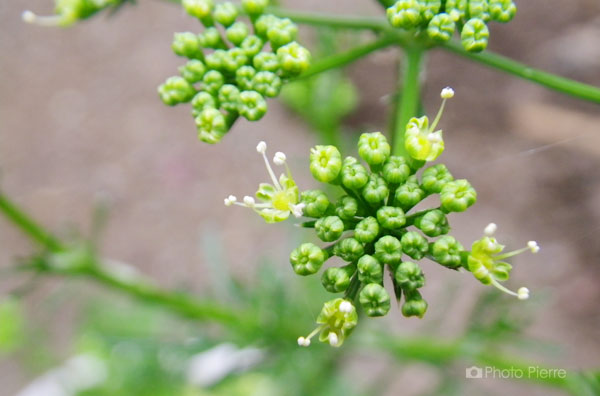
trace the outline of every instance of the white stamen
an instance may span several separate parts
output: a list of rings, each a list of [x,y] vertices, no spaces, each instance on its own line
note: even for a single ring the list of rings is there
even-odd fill
[[[529,241],[527,245],[531,252],[535,254],[535,253],[539,252],[540,248],[536,241]]]
[[[525,300],[529,298],[529,289],[525,287],[520,287],[517,292],[517,296],[519,300]]]
[[[22,20],[25,22],[30,23],[34,23],[36,18],[36,16],[33,12],[29,10],[25,10],[22,14]]]
[[[351,312],[353,307],[351,303],[348,301],[344,301],[340,303],[339,307],[339,311],[343,313],[349,313]]]
[[[301,337],[303,336],[299,337],[298,336],[297,342],[299,346],[304,346],[305,341],[305,337]]]
[[[328,340],[330,345],[333,346],[337,346],[339,341],[337,334],[333,332],[330,332],[328,336]]]
[[[302,217],[303,215],[303,210],[306,205],[307,204],[301,203],[300,204],[294,205],[290,205],[290,208],[293,215],[297,218]]]
[[[496,246],[492,241],[489,241],[487,245],[488,250],[494,250]]]
[[[235,196],[231,195],[224,199],[224,202],[225,206],[230,206],[234,204],[237,200],[237,198]]]
[[[489,237],[493,236],[497,229],[497,225],[495,223],[491,223],[487,225],[484,230],[484,234]]]
[[[22,13],[21,17],[24,22],[29,23],[36,24],[42,26],[48,26],[52,27],[59,26],[63,20],[63,16],[59,15],[41,16],[36,15],[36,14],[29,10],[27,10]]]
[[[273,161],[275,164],[276,165],[280,166],[285,164],[286,159],[286,155],[282,152],[277,152],[274,156]]]
[[[256,203],[255,202],[254,198],[250,196],[244,196],[243,201],[245,205],[251,208],[255,206]]]
[[[448,99],[453,97],[454,95],[454,91],[451,87],[447,87],[443,89],[442,90],[440,95],[442,99]]]
[[[267,146],[265,142],[264,141],[260,141],[257,146],[256,149],[258,153],[262,154],[266,153]]]

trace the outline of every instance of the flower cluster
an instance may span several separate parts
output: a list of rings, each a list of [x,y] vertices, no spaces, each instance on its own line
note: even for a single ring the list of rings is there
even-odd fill
[[[435,41],[445,42],[449,40],[457,29],[459,30],[463,47],[469,52],[481,52],[487,47],[489,36],[489,30],[486,22],[493,21],[504,23],[511,21],[517,10],[515,3],[511,0],[399,0],[387,10],[387,16],[390,23],[393,27],[409,30],[417,29],[426,32],[427,36]]]
[[[118,6],[128,0],[55,0],[55,15],[47,16],[39,16],[28,10],[23,12],[22,19],[26,22],[46,26],[58,26],[67,27],[81,20],[87,19],[98,12],[107,8]]]
[[[251,25],[237,19],[241,11],[231,2],[215,4],[213,0],[183,0],[182,4],[187,13],[199,19],[206,28],[200,35],[190,32],[176,33],[172,46],[174,53],[188,59],[187,63],[179,68],[180,75],[168,78],[158,89],[158,93],[165,104],[172,106],[190,101],[200,141],[213,144],[219,142],[240,115],[252,122],[261,119],[267,111],[266,99],[278,96],[285,81],[297,76],[307,69],[310,63],[310,52],[295,41],[298,31],[297,27],[291,20],[264,13],[269,0],[242,0],[242,11],[250,17]]]

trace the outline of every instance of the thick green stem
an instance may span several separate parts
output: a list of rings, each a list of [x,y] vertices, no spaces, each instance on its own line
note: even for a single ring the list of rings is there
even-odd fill
[[[417,116],[420,99],[420,77],[424,51],[420,48],[406,48],[404,60],[401,65],[399,72],[399,84],[397,94],[397,99],[396,111],[393,118],[392,129],[393,155],[401,155],[405,154],[404,141],[404,134],[406,126],[411,117]]]
[[[594,102],[600,104],[600,88],[592,86],[562,77],[530,67],[526,65],[503,56],[487,51],[480,53],[472,53],[465,51],[460,43],[454,41],[450,41],[442,45],[442,48],[459,55],[505,72],[536,83],[559,92],[571,95],[575,97]]]

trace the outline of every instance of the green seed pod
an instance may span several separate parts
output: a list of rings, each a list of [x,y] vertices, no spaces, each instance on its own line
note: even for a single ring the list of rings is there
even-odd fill
[[[365,283],[372,283],[383,284],[383,267],[381,263],[374,257],[370,255],[363,255],[358,261],[357,265],[358,275],[360,282]]]
[[[453,177],[444,164],[438,164],[428,168],[423,171],[421,183],[421,188],[428,194],[440,193],[443,187],[448,183],[453,181],[455,179]]]
[[[491,19],[498,22],[505,23],[511,21],[514,17],[517,11],[517,8],[515,4],[512,0],[489,0],[489,12]]]
[[[256,71],[253,67],[249,66],[241,66],[236,72],[236,82],[240,89],[245,90],[251,90],[253,85],[252,81],[256,73]]]
[[[343,260],[349,262],[356,262],[360,257],[364,255],[364,248],[362,244],[353,238],[346,238],[337,243],[334,247],[334,255],[339,257]]]
[[[282,86],[282,82],[280,78],[274,73],[266,71],[260,71],[253,77],[252,83],[253,89],[260,93],[264,96],[269,97],[275,97],[279,95]]]
[[[290,253],[290,262],[295,273],[299,275],[305,276],[314,274],[318,272],[328,257],[326,252],[317,246],[311,243],[304,243]]]
[[[323,274],[321,280],[322,284],[327,291],[331,293],[335,293],[344,292],[348,288],[352,276],[355,271],[355,266],[351,264],[343,267],[332,267],[327,269]]]
[[[341,219],[337,216],[329,216],[318,219],[315,224],[315,230],[317,235],[322,241],[327,242],[333,242],[340,238],[344,231],[344,225]]]
[[[218,99],[221,106],[224,110],[231,112],[238,112],[239,105],[240,99],[240,92],[237,86],[230,84],[224,84],[220,89],[218,95]]]
[[[256,34],[262,38],[267,39],[267,33],[269,29],[279,21],[279,18],[273,15],[269,14],[265,14],[256,19],[254,26]]]
[[[194,59],[192,59],[178,69],[183,78],[191,84],[197,83],[197,82],[201,81],[206,71],[206,67],[202,61]]]
[[[351,220],[357,215],[358,209],[358,202],[355,198],[348,196],[343,196],[337,204],[335,209],[336,213],[341,219],[346,220]]]
[[[225,79],[223,75],[219,72],[215,70],[209,70],[203,77],[202,81],[204,85],[204,90],[214,96],[218,95],[219,89],[224,85]]]
[[[298,32],[297,26],[288,18],[283,18],[272,24],[267,31],[267,38],[271,45],[274,50],[295,40]]]
[[[214,10],[213,16],[216,21],[226,27],[228,27],[235,22],[238,15],[237,7],[233,3],[229,2],[217,4]]]
[[[244,12],[250,15],[257,15],[262,14],[268,5],[270,0],[242,0],[241,4]]]
[[[414,176],[409,177],[405,183],[397,188],[395,194],[395,203],[401,207],[402,207],[405,212],[412,208],[422,200],[423,200],[425,196],[425,192],[422,190],[417,181],[416,176],[412,175]]]
[[[441,13],[434,16],[429,23],[427,29],[427,33],[430,38],[436,41],[440,42],[444,42],[449,41],[454,33],[456,27],[456,23],[449,14],[445,13]]]
[[[477,199],[477,193],[467,180],[463,179],[459,179],[445,184],[440,193],[441,206],[444,211],[449,212],[462,212],[475,203]]]
[[[215,98],[207,92],[201,91],[196,94],[193,98],[191,102],[192,108],[192,114],[195,118],[199,116],[202,111],[207,108],[216,108],[217,106]]]
[[[383,177],[390,185],[395,184],[400,184],[405,182],[411,174],[411,169],[408,164],[405,158],[400,156],[391,156],[385,163],[382,171]]]
[[[466,18],[467,9],[468,5],[468,0],[446,0],[445,7],[445,12],[450,15],[453,21],[457,22],[461,20]]]
[[[264,45],[263,40],[259,37],[255,35],[249,35],[244,39],[240,45],[240,47],[248,58],[252,58],[259,54],[262,49]]]
[[[226,29],[226,36],[228,40],[236,46],[239,46],[243,41],[249,34],[249,29],[247,25],[243,22],[236,22]]]
[[[262,118],[266,114],[267,110],[267,104],[265,100],[262,95],[255,91],[249,90],[240,92],[240,100],[239,113],[249,121],[256,121]]]
[[[416,290],[409,292],[405,292],[405,296],[406,300],[402,307],[402,314],[406,317],[410,317],[415,316],[421,318],[424,316],[427,310],[428,306],[427,302],[423,299],[420,293]]]
[[[427,22],[431,20],[434,16],[438,14],[441,8],[442,2],[441,0],[419,0],[420,5],[420,9],[421,15],[423,22]]]
[[[218,29],[214,27],[206,28],[202,34],[198,36],[202,47],[206,48],[217,49],[221,49],[225,47],[225,45]]]
[[[410,231],[402,236],[401,241],[402,249],[404,253],[410,257],[415,260],[420,260],[428,253],[429,249],[429,245],[427,239],[419,233],[415,231]]]
[[[311,56],[309,51],[296,42],[292,42],[277,49],[277,54],[281,69],[285,76],[290,77],[298,76],[307,69],[310,65]]]
[[[213,108],[205,108],[195,120],[198,132],[198,138],[205,143],[214,144],[219,142],[228,130],[225,118],[221,112]]]
[[[188,81],[181,77],[177,76],[173,76],[168,78],[163,84],[158,87],[158,92],[161,99],[166,105],[173,106],[177,104],[187,102],[193,98],[196,92],[193,86]]]
[[[300,202],[304,204],[303,214],[308,217],[316,218],[320,218],[325,215],[330,204],[329,200],[326,195],[322,191],[318,190],[308,190],[302,192],[300,198]]]
[[[361,291],[359,295],[359,301],[367,316],[374,317],[379,317],[384,316],[390,311],[390,297],[384,287],[376,283],[372,283],[365,286]]]
[[[182,4],[185,10],[188,14],[197,18],[201,20],[205,20],[210,18],[213,11],[215,7],[213,0],[182,0]]]
[[[200,40],[196,34],[189,32],[184,32],[182,33],[174,33],[174,39],[172,45],[172,50],[176,55],[185,57],[191,59],[202,59],[203,57],[201,45]]]
[[[483,20],[476,18],[471,18],[464,25],[461,32],[461,41],[464,48],[470,52],[482,52],[487,46],[489,35],[489,29]]]
[[[401,261],[402,254],[401,243],[397,238],[388,235],[380,238],[375,244],[375,256],[381,263],[389,265],[392,268],[396,268]]]
[[[440,210],[431,210],[424,214],[418,217],[415,221],[415,226],[421,230],[426,235],[430,237],[435,237],[440,235],[447,234],[450,228],[446,217],[444,213]]]
[[[331,145],[327,146],[318,145],[311,149],[310,158],[310,169],[311,173],[316,180],[325,183],[330,183],[336,180],[341,170],[342,164],[341,155],[337,147]]]
[[[355,233],[354,238],[363,243],[369,243],[374,241],[378,237],[380,229],[379,224],[374,217],[367,217],[360,221],[355,227]]]
[[[405,291],[409,291],[413,290],[418,289],[424,286],[425,282],[424,275],[420,267],[416,264],[412,262],[402,262],[396,269],[394,273],[394,277],[398,285]]]
[[[381,165],[390,157],[391,148],[384,135],[379,132],[372,133],[362,133],[358,142],[358,152],[360,157],[368,164],[373,167]]]
[[[349,189],[354,190],[359,190],[363,188],[367,183],[369,179],[368,173],[366,168],[362,165],[355,159],[351,157],[348,157],[344,160],[341,172],[341,181],[343,186]],[[355,161],[348,161],[349,158],[353,159]]]
[[[389,194],[389,190],[387,185],[385,181],[382,177],[375,173],[374,173],[369,176],[369,180],[365,186],[362,191],[362,196],[369,204],[376,205],[380,204],[386,200]]]
[[[279,59],[276,54],[265,52],[263,52],[256,55],[253,60],[253,64],[255,69],[260,71],[264,71],[277,72],[280,68]]]
[[[489,10],[488,0],[469,0],[468,5],[468,12],[469,18],[478,18],[484,21],[488,21],[490,17]]]
[[[422,22],[421,15],[421,7],[417,0],[399,0],[392,6],[388,8],[386,13],[389,23],[394,27],[409,30],[417,27]]]
[[[401,228],[406,223],[406,219],[404,211],[400,208],[391,206],[383,206],[377,210],[377,220],[380,225],[384,228],[391,230],[396,230]]]
[[[209,70],[215,70],[219,71],[224,69],[225,58],[227,57],[227,51],[220,49],[218,49],[205,57],[205,61],[206,65]]]
[[[464,250],[462,245],[452,236],[442,236],[430,246],[430,251],[431,255],[435,261],[449,268],[455,269],[460,267],[462,262],[461,258],[461,254]]]

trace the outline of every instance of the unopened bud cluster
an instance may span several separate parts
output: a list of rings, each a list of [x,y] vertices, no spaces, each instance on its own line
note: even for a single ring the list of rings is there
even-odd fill
[[[242,0],[242,10],[249,16],[250,24],[238,19],[240,11],[233,3],[227,2],[215,4],[213,0],[183,0],[182,4],[187,13],[199,19],[206,28],[200,35],[190,32],[176,33],[172,46],[174,53],[190,60],[179,68],[180,75],[168,78],[157,90],[164,103],[171,106],[190,101],[200,140],[207,143],[218,143],[240,115],[252,122],[261,119],[267,111],[266,99],[278,96],[282,86],[286,81],[301,74],[310,65],[310,52],[295,41],[298,31],[297,26],[288,19],[264,13],[268,0]]]
[[[469,52],[481,52],[487,47],[489,36],[487,22],[492,21],[504,23],[509,22],[515,16],[517,9],[515,3],[511,0],[400,0],[387,9],[387,16],[391,26],[408,30],[420,30],[426,33],[429,38],[442,42],[450,40],[455,31],[459,31],[463,47]]]

